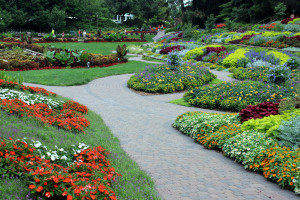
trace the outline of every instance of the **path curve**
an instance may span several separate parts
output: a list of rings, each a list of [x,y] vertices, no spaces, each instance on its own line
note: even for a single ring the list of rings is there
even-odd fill
[[[171,200],[197,200],[208,199],[227,200],[260,199],[289,200],[300,199],[292,191],[286,190],[282,190],[277,184],[269,182],[261,175],[247,171],[240,165],[234,162],[230,159],[215,151],[206,149],[201,145],[196,143],[190,138],[173,129],[171,126],[177,116],[187,111],[197,111],[217,112],[208,110],[196,108],[190,108],[167,103],[169,100],[179,98],[182,93],[148,96],[141,96],[133,92],[125,86],[130,74],[107,77],[95,80],[86,85],[66,87],[46,86],[31,84],[26,84],[29,85],[43,87],[58,94],[72,99],[86,105],[92,110],[101,115],[105,122],[116,136],[120,139],[121,145],[124,149],[139,165],[144,170],[155,180],[157,190],[162,199]]]

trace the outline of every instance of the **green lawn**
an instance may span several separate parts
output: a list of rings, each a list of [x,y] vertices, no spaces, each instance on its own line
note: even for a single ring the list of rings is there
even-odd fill
[[[7,71],[6,74],[9,75],[14,76],[19,74],[24,77],[24,82],[41,84],[44,85],[70,86],[75,85],[79,85],[86,84],[94,79],[113,75],[126,74],[138,72],[142,70],[147,66],[154,64],[152,64],[136,61],[129,61],[128,63],[116,65],[108,67],[98,68],[94,68],[64,69],[41,70],[21,71]]]
[[[11,136],[14,140],[24,138],[24,137],[40,141],[42,144],[47,146],[48,150],[54,150],[55,145],[68,151],[72,151],[72,145],[75,144],[84,143],[92,148],[100,145],[111,153],[108,157],[113,167],[122,175],[113,186],[115,192],[118,199],[138,199],[142,200],[153,199],[159,199],[156,192],[153,180],[143,171],[140,168],[121,147],[120,144],[119,139],[115,137],[104,123],[100,116],[89,110],[89,114],[85,116],[91,123],[91,125],[85,129],[86,134],[80,133],[75,133],[44,124],[43,123],[32,118],[23,118],[13,115],[9,115],[4,111],[0,110],[0,132],[2,137],[7,139]],[[24,180],[12,178],[8,180],[0,177],[0,199],[25,199],[26,194],[29,192],[28,183],[26,184]]]
[[[76,49],[80,50],[84,50],[90,53],[94,53],[106,55],[112,54],[112,51],[115,51],[118,45],[122,45],[126,44],[126,46],[135,45],[141,45],[147,43],[145,42],[100,42],[83,43],[79,42],[80,43],[75,42],[76,43],[72,42],[68,43],[41,43],[37,45],[46,46],[53,46],[57,48]]]

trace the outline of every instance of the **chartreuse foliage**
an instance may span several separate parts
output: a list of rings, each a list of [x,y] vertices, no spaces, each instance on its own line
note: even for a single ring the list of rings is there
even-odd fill
[[[278,129],[284,120],[285,121],[286,121],[296,116],[299,116],[300,114],[300,109],[296,109],[298,110],[288,111],[283,114],[279,115],[271,115],[267,117],[265,117],[261,119],[251,119],[243,123],[242,127],[242,130],[254,130],[258,131],[262,133],[266,133],[270,136],[277,136],[279,133]]]
[[[183,60],[187,60],[195,58],[199,56],[201,56],[205,54],[206,52],[206,47],[221,47],[221,45],[208,45],[198,48],[196,48],[187,52],[183,59]]]
[[[247,51],[246,49],[242,48],[241,49],[237,49],[236,51],[225,58],[222,63],[226,68],[235,67],[237,66],[238,60],[245,58],[245,54]]]

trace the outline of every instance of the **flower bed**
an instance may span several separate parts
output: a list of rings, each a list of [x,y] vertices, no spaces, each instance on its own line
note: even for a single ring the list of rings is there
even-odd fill
[[[157,92],[164,93],[171,93],[177,91],[181,91],[190,88],[196,87],[207,83],[211,81],[217,77],[210,72],[207,68],[196,65],[190,64],[185,64],[181,66],[173,67],[168,65],[152,66],[146,67],[145,70],[131,77],[127,83],[128,87],[132,88],[136,90],[139,90],[151,93]]]
[[[21,117],[32,117],[44,123],[68,130],[79,132],[84,132],[83,128],[90,126],[90,121],[86,120],[84,116],[75,110],[71,108],[64,109],[65,105],[63,105],[63,109],[59,110],[55,109],[50,109],[47,104],[40,103],[29,105],[23,101],[19,99],[8,100],[6,99],[0,99],[0,108],[6,111],[11,114],[15,114]]]
[[[171,46],[160,50],[160,54],[167,54],[173,51],[180,51],[184,49],[185,49],[185,47],[181,45],[177,45],[175,46]]]
[[[278,138],[270,137],[264,132],[260,132],[253,130],[243,131],[238,120],[237,115],[216,114],[197,112],[189,112],[181,115],[174,122],[173,127],[174,127],[183,133],[191,137],[197,142],[201,143],[207,148],[212,148],[221,149],[225,155],[244,165],[245,168],[252,171],[263,173],[264,177],[279,184],[283,188],[289,188],[299,195],[300,191],[299,173],[300,157],[300,148],[293,149],[283,146],[279,146],[278,144],[285,140]],[[300,132],[297,129],[297,125],[291,126],[290,124],[297,122],[299,125],[299,114],[297,119],[296,117],[290,119],[285,126],[287,127],[291,127],[291,132]],[[281,132],[284,128],[283,124],[279,129]],[[288,132],[286,131],[280,133],[283,134]]]
[[[293,87],[287,87],[279,86],[275,84],[271,84],[258,82],[253,82],[245,81],[243,82],[225,82],[211,86],[204,86],[191,90],[184,95],[185,100],[192,105],[203,108],[218,109],[226,110],[239,111],[249,105],[256,105],[263,102],[275,102],[280,99],[290,97],[297,97],[299,88]]]
[[[68,200],[77,199],[97,199],[116,200],[116,196],[111,187],[111,182],[121,174],[116,173],[114,168],[110,167],[110,163],[106,158],[109,153],[99,145],[97,148],[81,150],[78,154],[73,155],[75,162],[70,164],[69,166],[63,166],[53,163],[49,160],[44,159],[40,157],[40,153],[31,145],[19,140],[15,141],[2,139],[0,147],[0,164],[3,168],[2,173],[10,176],[21,175],[31,191],[32,195],[36,197],[51,198],[67,198]]]

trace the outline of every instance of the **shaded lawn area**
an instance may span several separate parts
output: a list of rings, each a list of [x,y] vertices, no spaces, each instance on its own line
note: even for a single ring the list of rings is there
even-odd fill
[[[94,53],[106,55],[112,54],[112,51],[115,51],[118,45],[124,46],[123,45],[125,44],[127,47],[131,45],[137,45],[139,46],[148,42],[95,42],[87,43],[75,42],[70,43],[72,42],[68,43],[38,43],[38,45],[45,46],[53,46],[57,48],[75,49],[80,50],[84,50],[90,53]]]
[[[108,67],[98,68],[100,67],[93,68],[87,69],[89,68],[65,69],[38,70],[24,71],[6,71],[6,74],[11,76],[20,75],[24,77],[24,82],[46,85],[66,86],[79,85],[87,84],[89,82],[97,78],[108,77],[106,76],[125,74],[135,73],[143,70],[146,66],[153,65],[153,64],[146,63],[137,61],[129,61],[128,63],[116,65]]]

